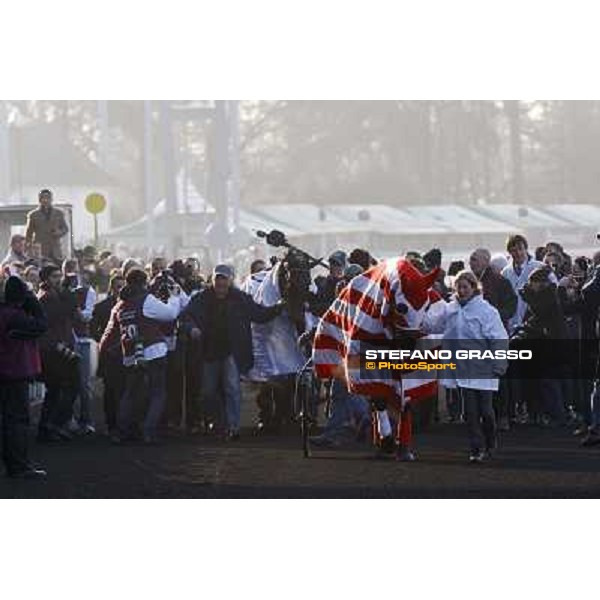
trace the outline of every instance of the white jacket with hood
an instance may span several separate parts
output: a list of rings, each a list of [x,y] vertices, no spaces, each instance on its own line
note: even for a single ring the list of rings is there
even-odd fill
[[[424,330],[428,333],[442,333],[442,349],[450,350],[454,353],[458,350],[477,350],[482,352],[486,350],[508,350],[508,336],[497,310],[478,293],[463,305],[455,298],[434,312],[426,314],[423,324]],[[461,387],[475,389],[498,391],[498,377],[506,372],[507,360],[487,358],[485,359],[470,359],[452,360],[457,366],[456,370],[444,369],[441,382],[444,386],[452,388]]]

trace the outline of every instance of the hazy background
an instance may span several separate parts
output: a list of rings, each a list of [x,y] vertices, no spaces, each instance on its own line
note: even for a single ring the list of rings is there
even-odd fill
[[[224,118],[214,101],[0,101],[0,202],[36,202],[36,190],[46,186],[57,190],[58,199],[74,203],[77,241],[90,236],[91,222],[82,208],[83,197],[89,191],[103,191],[109,200],[109,212],[101,217],[101,233],[139,221],[163,200],[165,213],[204,212],[203,228],[209,226],[211,209],[224,218],[228,232],[244,224],[244,209],[264,205],[298,203],[325,206],[340,204],[382,204],[394,207],[456,204],[470,206],[505,203],[532,207],[575,203],[596,204],[600,187],[600,101],[497,101],[251,101],[229,102]],[[178,245],[191,246],[190,241],[177,241]],[[198,240],[199,245],[210,245],[207,240]]]

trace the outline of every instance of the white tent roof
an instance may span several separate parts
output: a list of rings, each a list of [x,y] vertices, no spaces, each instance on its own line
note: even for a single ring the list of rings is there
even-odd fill
[[[454,204],[448,205],[424,205],[403,207],[404,211],[418,219],[423,223],[427,223],[431,226],[436,226],[441,227],[452,233],[503,233],[507,231],[507,223],[495,218],[480,214],[472,208]]]
[[[253,206],[252,211],[268,220],[272,219],[280,223],[287,231],[293,228],[305,234],[315,234],[361,232],[369,230],[369,222],[357,221],[353,223],[339,217],[328,208],[306,203],[280,204],[258,205]]]
[[[592,204],[554,204],[543,208],[546,212],[563,220],[581,227],[590,228],[596,228],[600,227],[600,207]]]
[[[491,204],[477,206],[477,210],[486,216],[500,220],[512,227],[526,229],[563,229],[573,227],[570,223],[565,221],[563,218],[558,218],[546,212],[540,207],[536,207],[513,204]]]
[[[445,232],[447,230],[442,226],[428,222],[401,209],[383,204],[338,204],[328,207],[327,211],[348,222],[359,222],[367,229],[371,231],[392,234],[410,233],[415,234],[432,234]],[[359,221],[359,213],[364,212],[369,214],[369,220]]]

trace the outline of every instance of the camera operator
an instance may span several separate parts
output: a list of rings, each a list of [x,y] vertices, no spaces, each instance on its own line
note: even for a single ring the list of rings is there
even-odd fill
[[[147,402],[143,427],[143,438],[146,443],[153,443],[157,441],[157,430],[165,408],[166,392],[166,369],[168,348],[163,331],[160,326],[164,323],[173,323],[177,318],[181,309],[180,291],[177,285],[169,290],[169,297],[165,303],[149,291],[147,274],[140,269],[132,269],[127,274],[125,287],[121,290],[120,299],[113,309],[110,320],[101,342],[102,349],[116,336],[120,336],[123,364],[126,370],[124,394],[121,399],[118,417],[118,434],[113,438],[116,443],[139,438],[135,420],[136,408],[136,400],[142,397]]]
[[[169,270],[172,277],[180,286],[183,291],[189,296],[199,292],[205,287],[205,283],[200,273],[199,263],[197,259],[188,257],[185,261],[178,259],[169,265]]]
[[[329,268],[329,275],[316,277],[314,282],[316,287],[315,297],[311,303],[311,309],[318,317],[322,316],[331,305],[336,297],[336,292],[338,284],[343,280],[344,272],[347,265],[347,258],[345,252],[339,250],[332,253],[328,258]]]
[[[517,307],[515,312],[508,322],[508,332],[511,336],[522,324],[528,307],[520,291],[525,286],[532,271],[543,266],[543,263],[533,258],[528,251],[528,243],[526,238],[519,234],[509,236],[506,245],[506,249],[511,258],[501,274],[509,281],[517,297]],[[537,405],[534,401],[536,382],[532,380],[520,380],[512,374],[509,380],[509,387],[511,408],[510,412],[515,414],[520,413],[518,418],[523,421],[529,418],[535,420],[537,415],[527,415],[525,411],[526,406],[537,410]],[[552,272],[551,279],[556,284],[557,278]]]
[[[589,351],[586,347],[585,340],[592,331],[585,332],[585,304],[582,289],[590,272],[590,260],[583,256],[578,256],[572,261],[570,271],[561,277],[558,284],[558,294],[564,314],[573,357],[571,375],[561,380],[564,398],[568,400],[570,421],[574,422],[579,419],[579,425],[575,431],[575,435],[586,433],[589,422],[589,394],[591,390],[590,381],[586,380],[584,373],[594,371],[586,368]],[[549,253],[546,257],[553,255]]]
[[[566,377],[566,371],[569,366],[568,360],[558,355],[556,345],[552,342],[568,339],[568,332],[556,285],[552,279],[552,271],[547,267],[538,267],[530,273],[527,283],[519,292],[523,300],[528,306],[522,326],[513,332],[511,339],[513,347],[533,347],[534,360],[529,366],[530,370],[526,374],[530,384],[539,383],[539,390],[542,395],[542,406],[537,401],[536,394],[530,392],[528,396],[530,415],[539,424],[542,420],[542,411],[549,415],[554,425],[565,425],[566,413],[560,377]]]
[[[178,323],[176,320],[172,322],[162,323],[158,325],[163,333],[168,348],[166,382],[166,409],[163,416],[163,424],[172,429],[177,429],[181,425],[183,416],[184,382],[184,366],[185,362],[183,339],[179,339]],[[189,297],[183,290],[185,275],[185,268],[181,260],[177,260],[153,279],[150,285],[150,293],[166,304],[176,289],[179,298],[181,311],[189,302]]]
[[[203,363],[202,352],[202,346],[199,340],[192,340],[186,336],[182,336],[182,342],[184,346],[185,392],[186,414],[186,421],[187,429],[191,432],[199,431],[201,423],[200,400],[202,385],[202,367]],[[206,283],[200,272],[200,261],[192,256],[184,261],[184,275],[182,287],[191,299],[206,288]]]
[[[591,339],[590,347],[595,347],[597,351],[586,353],[586,358],[590,362],[586,365],[590,372],[595,372],[595,379],[592,390],[592,382],[589,382],[588,387],[590,401],[587,405],[587,411],[583,412],[584,421],[587,426],[587,435],[581,443],[585,446],[594,446],[600,444],[600,389],[598,385],[600,374],[600,349],[598,345],[600,341],[600,250],[593,255],[592,264],[593,271],[590,278],[582,287],[581,291],[584,303],[582,318],[583,323],[582,327],[586,341]]]
[[[46,386],[46,391],[38,431],[38,440],[46,442],[72,439],[67,427],[72,417],[73,407],[79,388],[78,356],[74,351],[73,323],[78,314],[78,310],[74,293],[70,289],[71,281],[67,278],[63,281],[59,267],[49,265],[40,270],[41,283],[38,298],[47,316],[48,322],[48,330],[40,339],[40,347],[42,362],[42,379]]]
[[[38,478],[46,476],[46,472],[33,466],[28,459],[28,431],[29,427],[28,384],[41,372],[41,363],[36,341],[47,329],[47,320],[39,301],[18,277],[10,277],[0,282],[0,412],[2,419],[2,454],[8,476],[16,478]]]

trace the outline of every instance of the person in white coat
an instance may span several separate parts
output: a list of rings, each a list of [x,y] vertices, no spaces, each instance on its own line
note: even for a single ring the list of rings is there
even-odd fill
[[[495,351],[508,349],[508,337],[498,311],[482,297],[479,282],[471,271],[461,271],[454,281],[455,297],[441,309],[425,316],[423,327],[427,333],[443,333],[442,344],[443,349],[452,351],[455,357],[457,350]],[[507,360],[492,358],[452,360],[458,365],[455,371],[444,371],[452,375],[441,380],[444,387],[457,388],[462,397],[467,421],[470,445],[470,462],[480,462],[489,457],[496,444],[496,422],[493,404],[493,396],[499,386],[499,377],[505,373],[507,366]]]

